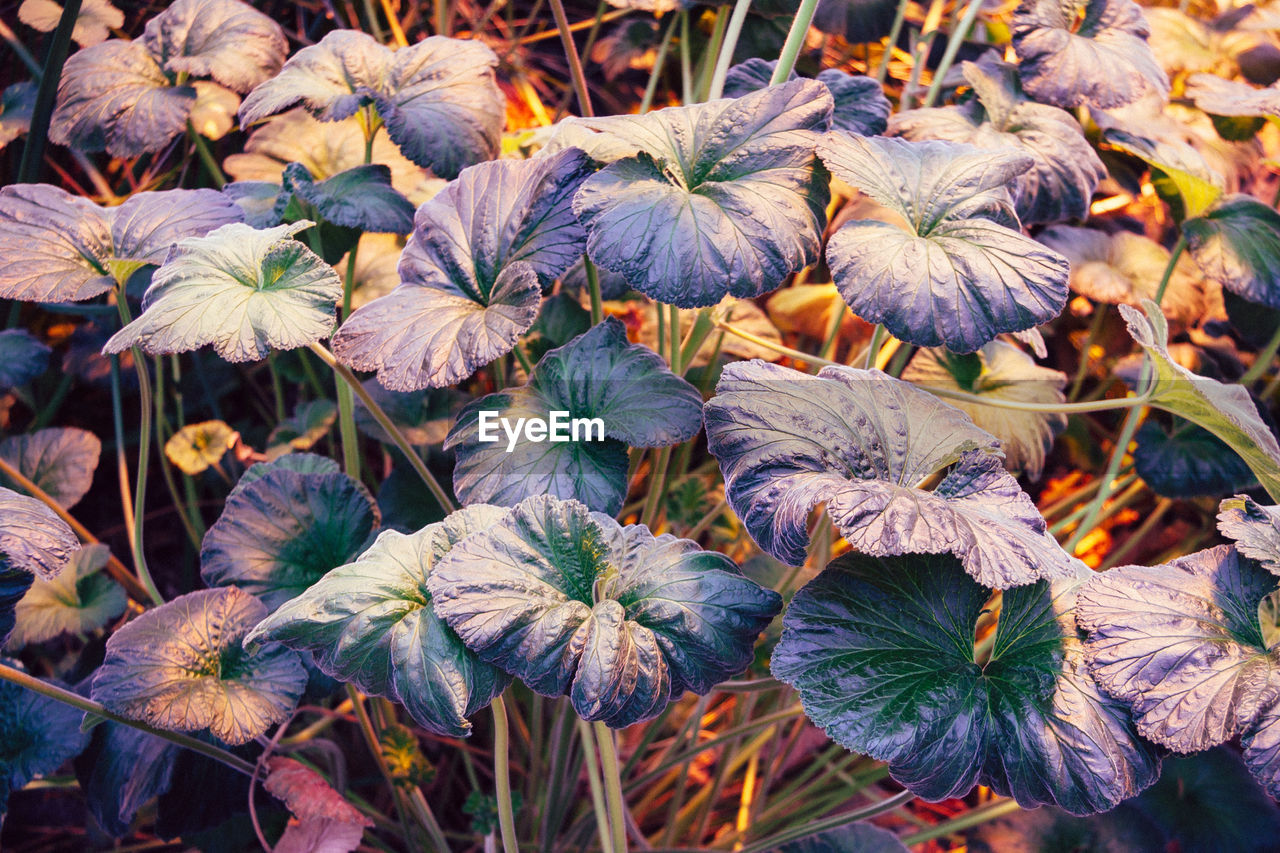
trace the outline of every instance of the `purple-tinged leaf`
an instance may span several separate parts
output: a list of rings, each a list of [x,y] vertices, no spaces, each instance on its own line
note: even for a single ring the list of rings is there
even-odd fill
[[[80,710],[10,682],[0,682],[0,741],[5,747],[0,753],[0,820],[4,816],[10,792],[20,789],[37,776],[54,773],[62,764],[79,754],[88,743],[89,735],[79,730],[83,714]],[[7,665],[22,667],[17,661],[4,660]]]
[[[1189,253],[1204,273],[1230,291],[1250,301],[1273,308],[1280,308],[1280,213],[1254,198],[1243,194],[1233,194],[1222,198],[1202,216],[1187,220],[1183,226]]]
[[[12,84],[5,88],[0,96],[0,149],[28,131],[35,104],[37,89],[33,82],[25,81]]]
[[[89,490],[101,453],[101,442],[96,435],[83,429],[69,427],[43,429],[33,433],[15,435],[0,441],[0,456],[65,509],[75,506]],[[0,483],[21,493],[23,489],[0,473]]]
[[[876,135],[885,131],[892,107],[879,82],[866,76],[849,74],[838,69],[827,69],[820,72],[815,79],[827,86],[833,97],[832,128],[862,135]],[[723,96],[729,98],[739,98],[768,87],[778,60],[767,61],[760,58],[751,58],[729,69],[724,82]],[[793,80],[799,76],[793,71],[788,79]]]
[[[90,201],[50,185],[40,184],[18,184],[0,188],[0,297],[30,301],[64,302],[86,300],[110,290],[115,283],[105,266],[112,253],[112,240],[109,221],[101,209]]]
[[[106,0],[83,0],[70,37],[82,48],[97,44],[107,39],[111,30],[120,28],[124,23],[124,13]],[[18,18],[25,24],[41,32],[52,32],[57,27],[63,11],[63,4],[52,0],[23,0],[18,10]]]
[[[80,549],[80,542],[69,526],[48,507],[37,499],[0,487],[0,565],[16,568],[33,574],[44,579],[51,579],[60,573],[74,552]]]
[[[1274,84],[1268,87],[1259,89],[1242,82],[1227,80],[1213,74],[1197,73],[1189,76],[1186,81],[1185,95],[1195,103],[1198,108],[1212,115],[1235,117],[1269,117],[1280,120],[1280,85]]]
[[[51,349],[24,329],[15,328],[0,331],[0,390],[6,390],[23,385],[43,373],[48,367]]]
[[[176,0],[161,13],[147,22],[142,41],[168,73],[175,75],[184,73],[193,77],[210,78],[237,92],[244,93],[274,76],[281,68],[288,50],[288,43],[280,26],[273,19],[240,0]]]
[[[334,224],[377,233],[407,234],[414,228],[414,206],[390,185],[390,168],[379,163],[358,166],[317,182],[302,163],[293,163],[286,167],[283,176],[282,190],[313,206],[323,219]],[[288,197],[282,194],[275,204],[275,211],[281,214]]]
[[[1218,518],[1218,528],[1224,536],[1235,541],[1235,547],[1242,554],[1256,561],[1273,574],[1280,575],[1280,506],[1262,506],[1246,495],[1238,495],[1221,502]]]

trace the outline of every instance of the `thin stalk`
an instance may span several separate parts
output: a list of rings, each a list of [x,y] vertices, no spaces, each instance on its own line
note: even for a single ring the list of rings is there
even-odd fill
[[[180,733],[155,728],[145,723],[124,717],[109,710],[99,703],[83,697],[73,692],[44,681],[16,668],[0,663],[0,679],[7,681],[84,712],[152,735],[215,760],[247,776],[253,776],[254,766],[243,759],[214,745]]]
[[[596,325],[603,321],[603,312],[601,292],[598,271],[592,261],[584,253],[583,258],[583,265],[588,284],[590,302],[591,324]]]
[[[1139,409],[1146,405],[1150,399],[1146,394],[1116,399],[1106,399],[1084,402],[1056,404],[1039,404],[986,397],[956,390],[932,387],[924,387],[927,391],[945,399],[954,399],[995,408],[1017,411],[1071,414],[1078,414],[1123,409]]]
[[[669,23],[658,48],[650,76],[638,110],[639,114],[646,114],[652,106],[657,87],[675,29],[679,19],[679,15],[672,15]]]
[[[786,82],[794,69],[797,57],[804,44],[810,25],[818,4],[818,0],[802,0],[780,53],[778,63],[770,80],[771,86]]]
[[[140,349],[135,346],[130,349],[139,385],[140,414],[138,462],[133,500],[133,510],[130,534],[130,545],[136,573],[155,604],[163,604],[164,600],[154,583],[143,551],[143,534],[146,492],[150,459],[152,424],[152,393],[147,361]],[[123,326],[128,325],[132,319],[128,306],[123,283],[118,286],[116,305]]]
[[[340,363],[327,348],[317,342],[309,346],[350,388],[361,401],[411,465],[443,509],[446,514],[453,512],[456,508],[446,492],[399,429],[385,412],[362,386],[359,380],[348,368]]]
[[[384,759],[378,732],[364,704],[364,698],[354,686],[347,685],[346,690],[351,702],[358,726],[368,751],[395,801],[405,842],[410,842],[410,829],[406,813],[410,810],[403,798],[401,792],[396,786],[393,776]]]
[[[283,385],[277,365],[277,355],[275,351],[269,351],[267,357],[267,367],[272,386],[272,392],[275,416],[278,423],[284,421],[287,417]]]
[[[499,695],[491,703],[494,725],[494,770],[496,794],[501,837],[504,850],[508,853],[519,853],[511,795],[509,761],[509,728],[506,708],[503,696]]]
[[[363,4],[367,21],[371,35],[380,43],[385,42],[385,36],[380,25],[372,0],[364,0]]]
[[[714,100],[722,97],[725,80],[746,18],[751,4],[751,0],[736,0],[734,8],[717,55],[714,71],[706,96],[708,100]]]
[[[188,510],[179,494],[168,459],[162,459],[160,465],[162,476],[187,537],[197,552],[201,549],[202,537],[197,532],[190,519]],[[168,425],[164,410],[164,378],[165,372],[162,359],[158,356],[155,360],[156,370],[156,387],[154,396],[156,440],[158,446],[163,447],[167,439]]]
[[[1089,512],[1087,504],[1071,512],[1048,527],[1048,533],[1055,537],[1069,529],[1083,518]],[[1112,494],[1119,494],[1122,498],[1128,494],[1128,490],[1136,486],[1141,489],[1137,475],[1132,473],[1121,474],[1111,487]],[[1100,478],[1097,482],[1099,490],[1107,484]],[[1095,495],[1098,490],[1094,490]]]
[[[1075,401],[1079,395],[1083,382],[1087,375],[1087,370],[1090,363],[1090,354],[1096,339],[1101,332],[1102,327],[1105,322],[1107,314],[1105,303],[1095,303],[1094,308],[1094,315],[1089,326],[1084,343],[1081,349],[1081,357],[1067,396],[1068,401]]]
[[[681,367],[679,376],[687,374],[697,355],[714,328],[711,308],[702,308],[696,316],[693,324],[683,339],[680,346],[680,361]]]
[[[1168,498],[1161,498],[1155,507],[1142,523],[1126,540],[1122,546],[1113,551],[1101,565],[1098,571],[1105,571],[1121,563],[1145,538],[1156,526],[1175,502]]]
[[[9,46],[27,68],[34,79],[39,79],[42,74],[42,67],[19,39],[8,24],[0,19],[0,36]]]
[[[80,11],[81,0],[66,0],[57,26],[50,40],[49,47],[41,73],[29,128],[18,172],[18,181],[24,183],[35,183],[40,180],[47,137],[62,69],[68,54],[73,31]]]
[[[971,0],[957,26],[952,30],[943,56],[934,72],[933,81],[922,103],[922,107],[931,107],[940,93],[945,77],[955,60],[961,46],[974,24],[983,4],[982,0]]]
[[[1075,532],[1063,547],[1069,553],[1074,553],[1075,548],[1092,529],[1105,503],[1112,493],[1111,486],[1117,475],[1128,446],[1143,418],[1144,407],[1134,407],[1127,413],[1103,477],[1103,485],[1089,504]],[[1145,361],[1139,386],[1144,388],[1151,369],[1149,358]]]
[[[622,793],[617,752],[613,732],[602,722],[597,721],[592,724],[598,744],[602,771],[602,777],[614,853],[626,853],[627,847],[625,804]]]
[[[818,820],[798,827],[794,827],[741,848],[741,853],[767,853],[791,841],[810,836],[826,830],[843,826],[895,810],[914,799],[915,795],[908,791],[903,791],[882,801],[854,810]]]
[[[677,375],[682,375],[681,362],[681,318],[677,306],[668,306],[670,354],[669,359],[671,370]]]
[[[1161,304],[1179,259],[1181,255],[1188,245],[1185,235],[1180,235],[1178,240],[1171,252],[1169,260],[1164,271],[1154,299],[1157,305]]]
[[[731,10],[726,6],[720,6],[716,11],[711,36],[706,47],[698,76],[698,81],[695,91],[695,97],[700,101],[708,101],[715,70],[718,65]],[[735,7],[743,2],[749,3],[749,0],[736,0]]]
[[[188,134],[198,155],[210,178],[217,188],[221,189],[227,182],[225,175],[209,147],[207,141],[203,136],[188,119],[187,126]]]
[[[390,0],[381,0],[381,5],[391,30],[393,39],[399,47],[407,47],[409,43],[405,33],[395,12],[391,5]]]
[[[1269,368],[1278,351],[1280,351],[1280,326],[1278,326],[1272,337],[1258,354],[1254,362],[1240,379],[1240,384],[1248,386],[1263,376]]]
[[[595,740],[589,724],[579,718],[577,725],[580,739],[583,745],[588,773],[588,779],[597,827],[603,853],[615,853],[601,776]]]
[[[705,532],[716,519],[720,517],[728,507],[727,500],[722,499],[691,528],[687,531],[683,538],[695,540]]]
[[[662,510],[662,499],[665,495],[667,471],[670,462],[671,448],[667,446],[659,449],[653,459],[653,466],[650,474],[649,491],[641,518],[641,523],[652,530]]]
[[[927,842],[980,824],[1017,811],[1020,809],[1016,801],[1011,799],[1000,799],[968,811],[953,819],[939,823],[927,829],[903,837],[899,840],[908,847]]]
[[[832,359],[838,344],[839,333],[848,309],[847,305],[841,300],[836,305],[821,348],[818,353],[822,358]]]
[[[866,369],[870,369],[876,365],[878,354],[885,336],[887,335],[887,329],[881,324],[877,324],[873,331],[872,337],[867,349],[866,358],[863,367]]]
[[[335,388],[338,407],[339,433],[343,459],[343,467],[346,474],[356,480],[360,480],[360,463],[359,434],[355,427],[353,389],[339,377],[335,377]],[[358,246],[358,241],[349,252],[345,278],[341,316],[344,322],[350,311]]]
[[[680,36],[679,51],[681,70],[682,92],[682,103],[687,105],[694,102],[693,82],[690,39],[690,29],[689,14],[687,9],[681,9],[678,14],[680,22]]]
[[[733,326],[723,321],[716,321],[716,326],[724,331],[742,339],[787,356],[799,361],[803,361],[811,365],[822,366],[842,366],[836,362],[806,353],[769,340]]]
[[[589,117],[594,116],[582,64],[571,31],[562,0],[549,0],[564,52],[569,65],[571,79],[577,98],[582,116]]]
[[[910,0],[899,0],[894,20],[887,38],[882,56],[875,75],[876,80],[883,85],[886,81],[889,64],[894,49],[900,36],[905,20],[905,16]]]

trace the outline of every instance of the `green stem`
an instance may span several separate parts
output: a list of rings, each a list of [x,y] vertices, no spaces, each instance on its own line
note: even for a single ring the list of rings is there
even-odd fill
[[[711,36],[705,50],[700,66],[697,85],[695,89],[695,97],[700,101],[708,100],[711,89],[715,70],[718,65],[731,10],[726,6],[720,6],[716,11]],[[750,2],[750,0],[735,0],[735,11],[737,5]]]
[[[254,772],[253,765],[233,754],[214,745],[180,733],[155,728],[145,723],[124,717],[106,709],[102,704],[80,696],[73,692],[49,683],[13,667],[0,663],[0,678],[84,712],[152,735],[215,760],[247,776],[252,776]]]
[[[597,325],[603,321],[603,312],[601,292],[598,271],[593,262],[584,253],[583,258],[584,271],[587,278],[590,300],[591,325]]]
[[[1185,235],[1180,235],[1178,240],[1171,252],[1169,260],[1164,271],[1154,299],[1157,305],[1161,304],[1179,259],[1181,255],[1188,245]]]
[[[653,457],[652,468],[649,479],[649,490],[641,517],[641,523],[653,530],[662,509],[662,499],[665,494],[667,470],[670,461],[671,447],[661,447]]]
[[[672,372],[679,376],[683,374],[681,367],[681,318],[677,306],[668,306],[670,355],[669,360]]]
[[[446,514],[453,512],[456,508],[451,499],[415,450],[392,420],[363,387],[357,377],[344,365],[339,362],[328,349],[317,342],[309,346],[346,384],[361,401],[411,465],[439,503]]]
[[[62,70],[68,54],[73,31],[80,11],[81,0],[66,0],[57,26],[53,33],[40,77],[40,81],[19,169],[18,180],[23,183],[34,183],[39,181],[43,170],[43,160],[50,123]]]
[[[569,65],[571,79],[583,117],[590,117],[594,116],[582,65],[567,18],[562,0],[549,0],[564,52]]]
[[[593,810],[603,853],[615,853],[614,849],[601,777],[596,745],[590,726],[587,722],[577,719],[577,725],[579,736],[583,746],[588,774],[589,787],[593,804]]]
[[[909,791],[903,791],[884,800],[861,808],[822,819],[789,829],[770,837],[743,847],[740,853],[767,853],[780,847],[788,842],[863,820],[895,810],[916,797]]]
[[[622,792],[617,752],[613,732],[602,722],[596,721],[593,725],[595,735],[598,743],[609,822],[614,853],[626,853],[627,847],[626,820],[624,814],[625,805]]]
[[[366,19],[371,35],[380,43],[385,42],[385,36],[380,25],[372,0],[364,0],[363,4],[365,12]]]
[[[877,356],[883,341],[888,332],[882,324],[877,324],[874,329],[872,337],[868,346],[863,368],[870,369],[875,365]]]
[[[939,823],[929,828],[901,838],[901,842],[908,847],[927,842],[1000,817],[1018,811],[1020,808],[1014,799],[1002,799],[968,811],[953,819]]]
[[[1272,362],[1280,348],[1280,326],[1278,326],[1271,339],[1258,354],[1254,362],[1240,379],[1242,385],[1248,386],[1263,376],[1270,367]]]
[[[359,437],[354,418],[354,401],[351,388],[339,378],[336,384],[336,396],[338,407],[339,432],[342,451],[344,471],[353,479],[360,480],[360,457]],[[344,281],[341,317],[344,322],[349,315],[351,310],[352,293],[354,286],[355,270],[359,246],[358,242],[349,250]],[[366,134],[367,141],[371,142],[373,134]]]
[[[732,61],[741,32],[751,4],[751,0],[736,0],[723,40],[720,46],[714,71],[707,95],[708,100],[714,100],[722,97],[725,80]]]
[[[1099,568],[1099,571],[1105,571],[1119,564],[1131,553],[1133,549],[1143,542],[1147,536],[1159,523],[1163,517],[1172,506],[1174,501],[1168,498],[1161,498],[1155,507],[1136,530],[1127,538],[1123,545],[1111,552]]]
[[[189,510],[179,493],[172,471],[172,467],[167,459],[162,459],[160,465],[161,472],[167,489],[185,532],[196,552],[200,550],[202,543],[201,536],[196,530],[189,516]],[[156,370],[155,411],[156,441],[158,446],[164,447],[169,429],[164,410],[164,400],[165,396],[164,381],[165,372],[162,359],[158,357],[155,361]]]
[[[933,81],[922,103],[922,107],[931,107],[941,91],[945,76],[953,64],[961,46],[974,24],[983,4],[981,0],[970,0],[960,21],[950,35],[944,54],[934,74]]]
[[[779,56],[778,62],[770,81],[771,86],[786,82],[790,77],[799,53],[802,48],[819,0],[801,0],[799,8],[793,21]]]
[[[654,63],[638,112],[643,115],[648,112],[651,107],[666,58],[680,15],[672,15],[655,57]]]
[[[494,771],[497,803],[502,844],[506,853],[518,853],[518,847],[511,794],[509,764],[509,727],[504,699],[500,694],[491,702],[494,724]]]
[[[682,92],[682,103],[687,105],[694,102],[693,81],[691,55],[689,14],[687,9],[681,9],[678,14],[680,21],[680,36],[679,51],[681,70]]]
[[[1107,315],[1105,303],[1094,303],[1094,314],[1087,332],[1086,338],[1081,349],[1081,357],[1067,397],[1068,401],[1075,401],[1079,395],[1083,382],[1087,375],[1087,370],[1090,363],[1090,354],[1096,339],[1100,333]]]
[[[202,163],[216,187],[220,189],[225,186],[227,182],[226,177],[209,147],[207,141],[188,119],[187,126],[188,134]]]
[[[896,12],[875,77],[877,81],[883,85],[887,77],[887,73],[893,50],[900,36],[905,20],[905,16],[910,0],[899,0]]]

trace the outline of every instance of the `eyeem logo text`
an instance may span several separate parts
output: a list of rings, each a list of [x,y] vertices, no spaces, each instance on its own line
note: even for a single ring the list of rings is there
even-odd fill
[[[507,439],[506,452],[512,453],[522,434],[525,440],[536,443],[547,441],[556,442],[603,441],[605,437],[604,421],[599,418],[571,418],[568,411],[551,411],[548,418],[531,417],[507,418],[494,411],[480,411],[478,423],[478,437],[480,442],[495,443],[500,441],[499,426]]]

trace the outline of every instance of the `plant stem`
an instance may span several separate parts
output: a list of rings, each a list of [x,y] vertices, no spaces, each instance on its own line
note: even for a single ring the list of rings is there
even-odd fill
[[[1099,571],[1105,571],[1121,563],[1135,547],[1139,545],[1155,527],[1175,502],[1168,498],[1161,498],[1155,507],[1142,523],[1126,540],[1123,545],[1111,552],[1099,568]]]
[[[1075,401],[1079,395],[1083,382],[1087,375],[1087,371],[1090,361],[1090,354],[1097,337],[1100,333],[1107,315],[1106,303],[1094,303],[1094,315],[1090,323],[1084,343],[1081,349],[1081,357],[1067,397],[1068,401]]]
[[[888,68],[893,51],[901,34],[904,23],[909,0],[899,0],[896,12],[875,77],[876,81],[883,85],[886,81]]]
[[[569,65],[571,79],[577,98],[582,116],[587,117],[594,116],[583,68],[567,18],[562,0],[549,0],[564,52]]]
[[[922,107],[931,107],[941,91],[944,79],[952,65],[964,40],[974,24],[983,4],[981,0],[970,0],[961,19],[950,35],[943,57],[934,72],[932,83],[922,103]]]
[[[1154,299],[1154,300],[1160,306],[1180,257],[1187,247],[1187,241],[1185,235],[1181,235],[1172,250]]]
[[[603,853],[615,853],[600,773],[596,744],[589,724],[578,718],[577,723],[578,733],[584,749],[594,813]]]
[[[771,86],[787,81],[793,71],[797,57],[804,44],[810,25],[818,4],[818,0],[801,0],[799,8],[793,21],[779,56],[778,62],[770,81]]]
[[[886,799],[858,809],[825,818],[797,827],[792,828],[742,848],[740,853],[765,853],[777,849],[785,843],[876,816],[896,809],[916,798],[910,791],[903,791]]]
[[[1278,351],[1280,351],[1280,327],[1278,327],[1270,340],[1257,355],[1254,362],[1240,379],[1240,384],[1248,386],[1263,376],[1269,368]]]
[[[391,419],[363,387],[357,377],[344,365],[339,362],[328,349],[318,343],[314,343],[309,346],[350,388],[361,401],[411,465],[439,503],[446,514],[453,512],[456,508],[446,492],[411,445]]]
[[[587,279],[589,291],[591,321],[592,325],[596,325],[603,321],[603,313],[601,291],[597,269],[591,260],[584,253],[583,258],[584,271]]]
[[[19,167],[18,180],[23,183],[37,183],[42,175],[44,152],[62,70],[68,54],[73,31],[81,8],[81,0],[65,0],[59,22],[52,36],[41,75],[28,133]]]
[[[211,151],[205,138],[194,126],[189,119],[187,125],[188,134],[202,163],[216,187],[220,189],[226,185],[227,181],[225,175]]]
[[[621,786],[618,757],[613,733],[606,724],[597,721],[593,723],[594,732],[598,743],[606,801],[614,853],[626,853],[627,847],[626,822],[624,813],[625,807]]]
[[[728,6],[719,6],[716,11],[711,35],[700,63],[694,94],[699,102],[708,100],[716,67],[718,66],[730,13]],[[749,4],[750,0],[735,0],[735,6],[745,2]]]
[[[900,842],[909,847],[939,838],[1019,810],[1020,808],[1014,799],[1001,799],[968,811],[953,819],[939,823],[929,828],[901,838]]]
[[[751,0],[736,0],[722,43],[719,48],[714,71],[706,96],[711,101],[722,97],[725,80],[746,18],[751,4]]]
[[[127,718],[106,709],[102,704],[83,697],[73,692],[44,681],[16,668],[0,663],[0,679],[7,681],[92,715],[147,733],[179,746],[204,755],[248,776],[252,776],[254,769],[253,765],[233,754],[216,746],[181,733],[155,728],[145,723]]]
[[[641,523],[652,530],[662,510],[662,499],[665,495],[667,470],[670,461],[671,447],[661,447],[653,457],[649,480],[649,490],[641,517]]]
[[[496,794],[501,837],[504,850],[508,853],[518,853],[518,847],[511,795],[509,764],[509,729],[507,713],[503,696],[499,695],[491,702],[494,724],[494,770]]]
[[[687,9],[682,9],[677,13],[680,21],[680,31],[679,53],[681,69],[682,95],[682,103],[687,105],[694,102],[690,38],[690,31],[689,14]]]
[[[887,331],[883,324],[877,324],[873,331],[872,337],[867,349],[866,359],[863,365],[864,369],[870,369],[875,366],[880,348]]]
[[[359,446],[359,434],[356,429],[354,417],[354,402],[351,388],[338,378],[335,389],[338,408],[339,433],[342,450],[343,466],[346,474],[356,480],[360,480],[360,468],[361,458]],[[341,318],[344,322],[351,311],[351,302],[359,244],[358,240],[348,254],[344,281]],[[367,141],[372,141],[372,134],[366,134]]]
[[[651,107],[665,61],[679,18],[679,14],[672,14],[671,18],[656,54],[653,67],[643,96],[638,111],[642,115],[648,112]]]
[[[389,0],[381,0],[381,5],[391,30],[393,39],[399,47],[407,47],[409,43],[405,33]]]

